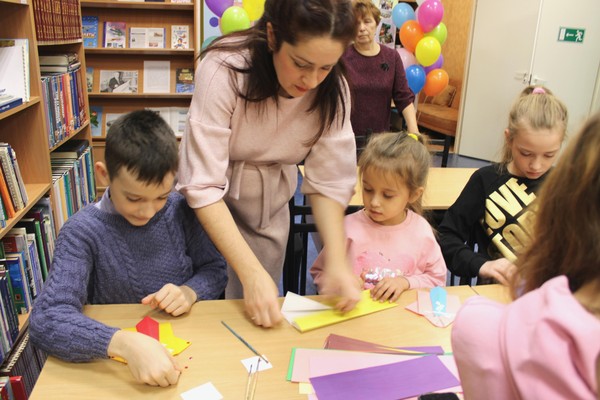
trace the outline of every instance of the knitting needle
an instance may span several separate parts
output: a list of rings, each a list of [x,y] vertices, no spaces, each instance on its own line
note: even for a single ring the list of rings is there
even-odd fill
[[[263,360],[264,362],[268,363],[268,361],[255,349],[245,340],[223,321],[220,322],[237,338],[249,349],[257,356]]]

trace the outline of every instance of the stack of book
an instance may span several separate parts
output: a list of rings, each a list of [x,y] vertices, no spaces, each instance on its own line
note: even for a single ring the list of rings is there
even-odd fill
[[[48,54],[40,55],[40,68],[42,72],[42,96],[46,110],[44,114],[47,123],[49,144],[52,146],[71,134],[82,126],[89,118],[85,105],[84,95],[86,91],[81,70],[81,64],[76,53],[65,53],[61,54]]]
[[[81,21],[79,17],[79,0],[55,0],[51,1],[45,0],[33,0],[33,4],[35,28],[38,42],[49,42],[79,39],[81,38]]]
[[[8,143],[0,143],[0,164],[1,168],[0,181],[0,227],[6,227],[6,220],[14,217],[17,211],[23,209],[28,202],[28,198],[24,183],[21,174],[15,151]]]

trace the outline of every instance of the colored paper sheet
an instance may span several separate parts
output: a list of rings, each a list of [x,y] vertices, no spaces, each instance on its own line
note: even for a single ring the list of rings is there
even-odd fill
[[[360,340],[335,334],[330,334],[327,338],[324,345],[324,349],[332,349],[358,351],[375,353],[398,354],[404,354],[408,355],[413,354],[417,355],[430,354],[443,354],[444,352],[441,346],[406,347],[393,347]]]
[[[426,317],[432,324],[438,327],[446,327],[454,321],[456,314],[460,307],[460,299],[455,295],[447,295],[446,311],[443,313],[438,313],[441,315],[435,315],[430,298],[429,293],[425,291],[417,291],[417,302],[412,303],[405,307],[408,310]]]
[[[258,372],[269,369],[274,368],[270,362],[266,362],[257,356],[254,356],[249,358],[241,360],[242,363],[248,372],[256,372],[258,366]],[[259,362],[260,359],[260,364]]]
[[[141,333],[145,334],[159,341],[159,325],[157,321],[149,317],[144,317],[136,326],[137,331]]]
[[[311,383],[319,400],[360,400],[364,399],[377,400],[392,400],[409,398],[421,394],[453,387],[459,385],[459,381],[444,365],[436,356],[425,356],[411,360],[380,366],[310,378]]]
[[[370,296],[370,290],[363,290],[361,299],[354,309],[348,312],[344,313],[332,309],[328,310],[315,312],[314,314],[296,318],[293,321],[292,325],[301,332],[306,332],[318,328],[331,325],[337,323],[387,309],[398,306],[394,303],[374,301]]]
[[[314,314],[315,312],[332,309],[332,307],[328,305],[320,303],[316,301],[300,295],[288,291],[285,297],[281,310],[283,315],[290,324],[293,324],[293,320],[300,317]]]

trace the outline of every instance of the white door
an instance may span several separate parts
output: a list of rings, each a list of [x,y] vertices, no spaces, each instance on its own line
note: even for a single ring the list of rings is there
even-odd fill
[[[507,125],[508,113],[511,103],[525,85],[524,80],[528,79],[539,11],[540,0],[478,0],[475,4],[475,16],[472,30],[470,54],[465,75],[466,85],[464,91],[458,150],[458,154],[480,159],[495,160],[499,159],[503,138],[503,132]]]
[[[520,1],[512,0],[499,2],[490,0],[477,0],[470,58],[468,62],[467,83],[462,111],[458,154],[488,160],[498,160],[503,140],[503,131],[507,125],[509,107],[518,94],[528,83],[545,85],[567,104],[570,115],[569,132],[574,133],[581,123],[590,113],[599,69],[600,55],[600,27],[597,22],[600,11],[600,0],[572,0],[568,2],[553,0]],[[558,41],[561,28],[584,29],[583,42]]]
[[[569,122],[568,131],[572,137],[592,111],[592,103],[600,62],[600,0],[572,0],[567,2],[555,0],[543,0],[543,4],[537,36],[537,41],[532,64],[532,84],[543,84],[552,90],[567,106],[569,113]],[[577,30],[583,31],[583,42],[559,41],[559,35],[572,34]]]

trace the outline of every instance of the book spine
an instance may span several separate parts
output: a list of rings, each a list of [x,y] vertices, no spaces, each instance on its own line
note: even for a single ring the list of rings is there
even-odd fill
[[[6,215],[9,218],[13,218],[15,215],[15,211],[9,190],[6,182],[4,173],[0,173],[0,194]]]
[[[24,204],[20,194],[20,190],[18,186],[17,179],[14,171],[12,167],[12,163],[6,146],[0,146],[0,161],[1,165],[4,175],[11,197],[15,211],[20,210],[24,208]]]
[[[19,314],[24,314],[29,312],[29,305],[27,301],[27,294],[26,279],[23,271],[20,266],[19,260],[15,258],[7,259],[7,265],[13,291],[13,301],[16,309]]]
[[[23,178],[21,173],[16,154],[13,148],[8,144],[7,147],[15,174],[20,192],[24,205],[28,204],[28,197]]]

